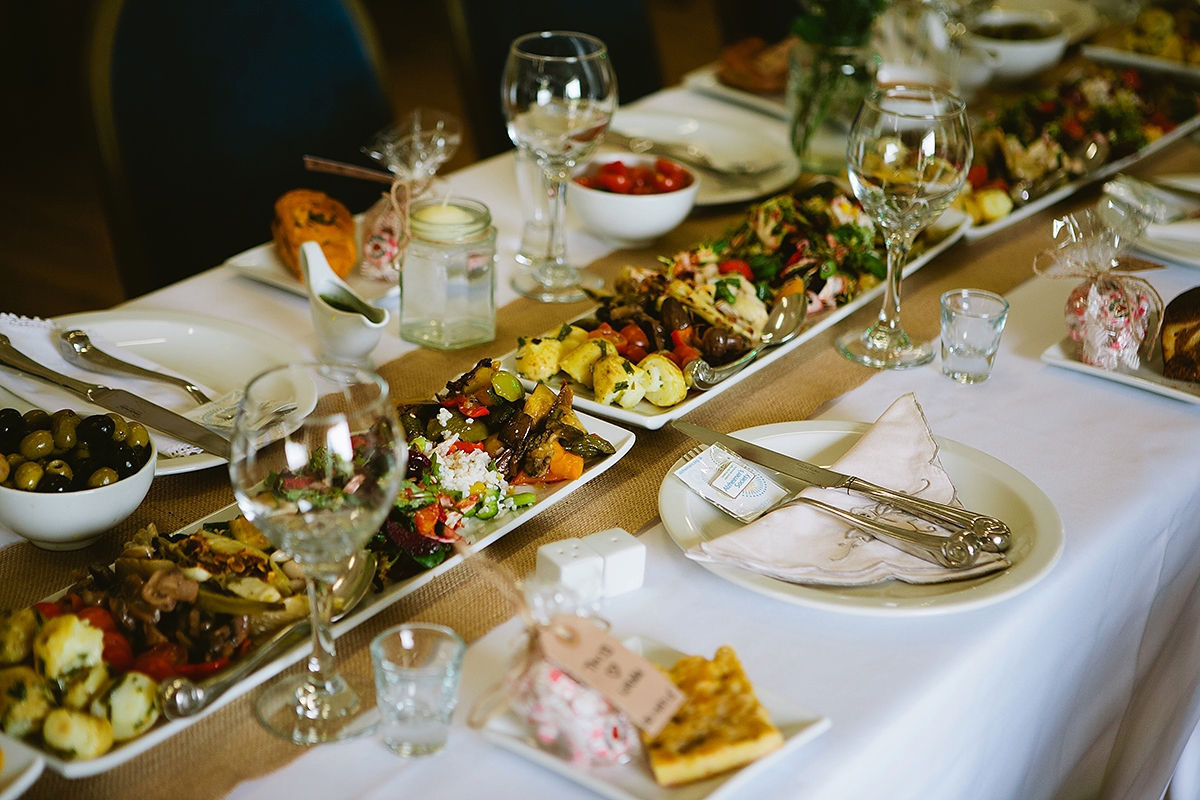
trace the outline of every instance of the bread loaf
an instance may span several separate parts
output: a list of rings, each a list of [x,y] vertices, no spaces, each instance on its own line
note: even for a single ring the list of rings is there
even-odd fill
[[[784,739],[760,703],[732,648],[724,646],[717,650],[712,662],[700,656],[684,656],[670,671],[670,677],[687,696],[686,702],[656,737],[645,741],[649,762],[656,781],[662,786],[675,786],[706,778],[744,765],[782,746]]]
[[[1161,340],[1164,363],[1164,376],[1170,379],[1200,382],[1200,286],[1188,290],[1173,299],[1164,309]]]
[[[332,270],[341,277],[345,278],[357,263],[357,250],[355,224],[347,206],[321,192],[307,189],[296,189],[286,193],[276,201],[272,232],[281,259],[298,278],[303,280],[299,259],[300,245],[307,241],[319,242]]]

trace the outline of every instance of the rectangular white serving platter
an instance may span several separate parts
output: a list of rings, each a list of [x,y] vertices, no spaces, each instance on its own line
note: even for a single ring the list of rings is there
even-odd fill
[[[527,726],[511,710],[492,719],[482,730],[483,735],[494,743],[570,779],[611,800],[715,800],[732,795],[757,775],[829,730],[832,724],[830,720],[790,699],[755,685],[756,695],[786,739],[782,747],[742,768],[694,783],[676,787],[662,787],[655,780],[641,752],[626,764],[590,769],[579,767],[539,747]],[[626,639],[624,644],[654,664],[669,669],[686,654],[644,636]]]
[[[1087,185],[1104,180],[1124,170],[1151,155],[1158,152],[1200,129],[1200,114],[1182,123],[1173,130],[1136,152],[1101,167],[1032,202],[1018,208],[1008,215],[992,223],[970,228],[966,233],[966,238],[970,241],[984,238],[1007,228],[1014,224],[1030,217],[1072,195]]]
[[[1082,55],[1089,60],[1120,67],[1131,67],[1151,72],[1167,74],[1193,82],[1200,82],[1200,67],[1186,63],[1101,45],[1082,45],[1081,50]]]
[[[1067,337],[1047,348],[1041,355],[1041,360],[1048,364],[1122,384],[1192,404],[1200,404],[1200,384],[1168,379],[1163,376],[1163,364],[1161,354],[1157,348],[1149,361],[1143,361],[1137,370],[1131,371],[1121,370],[1111,371],[1083,363],[1080,359],[1081,345]]]
[[[801,334],[786,344],[766,350],[750,365],[732,377],[704,392],[689,390],[686,400],[667,408],[660,408],[644,400],[631,410],[599,403],[590,389],[572,381],[571,387],[575,394],[575,406],[591,414],[649,430],[656,430],[683,416],[722,392],[760,371],[858,309],[877,300],[883,293],[885,286],[882,282],[845,305],[810,318]],[[903,274],[907,277],[931,261],[951,246],[969,230],[971,220],[959,212],[946,212],[958,214],[960,220],[947,236],[906,265]],[[500,357],[502,368],[517,373],[515,349]],[[565,378],[561,373],[546,382],[556,390]],[[531,390],[536,384],[523,377],[522,382]],[[588,312],[575,319],[588,318],[594,312]],[[545,332],[539,331],[528,335],[537,335]]]
[[[98,774],[123,764],[202,719],[271,678],[309,654],[312,643],[306,642],[261,668],[229,690],[209,707],[195,716],[159,723],[141,736],[120,745],[99,758],[79,761],[65,760],[47,751],[41,752],[50,768],[68,778],[79,778]],[[478,552],[555,504],[612,467],[631,449],[636,437],[631,431],[579,412],[579,419],[590,433],[597,434],[611,443],[617,452],[587,467],[579,479],[539,488],[537,502],[515,513],[470,528],[465,534],[472,553]],[[335,637],[356,627],[460,563],[463,556],[455,555],[438,566],[389,587],[381,593],[367,598],[359,609],[332,626]],[[191,533],[208,523],[227,521],[241,513],[235,503],[179,530],[184,533]],[[6,746],[14,740],[0,733],[0,742]]]

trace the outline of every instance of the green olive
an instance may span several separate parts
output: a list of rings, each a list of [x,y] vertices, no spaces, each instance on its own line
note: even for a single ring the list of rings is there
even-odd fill
[[[52,423],[68,417],[73,418],[78,422],[79,420],[78,414],[71,408],[59,410],[50,415],[51,421]]]
[[[498,369],[492,376],[491,385],[493,392],[499,397],[510,402],[516,402],[524,396],[524,387],[513,373]]]
[[[117,472],[111,468],[107,467],[101,467],[91,474],[88,480],[87,484],[89,488],[95,488],[109,485],[116,482],[119,478]]]
[[[7,481],[11,471],[11,467],[6,459],[0,459],[0,485]]]
[[[20,453],[25,459],[32,461],[49,456],[54,449],[55,445],[53,437],[49,430],[34,430],[23,438],[20,445]]]
[[[129,422],[126,443],[132,447],[138,448],[147,446],[149,443],[149,437],[148,432],[142,424],[137,422]]]
[[[13,483],[15,488],[27,491],[35,491],[42,477],[44,472],[40,464],[32,461],[28,461],[23,463],[17,468],[13,477]]]
[[[19,465],[27,460],[18,451],[5,456],[5,459],[11,468],[15,469]]]
[[[79,420],[78,416],[73,414],[53,417],[50,430],[56,448],[66,452],[75,446],[78,440],[76,430]]]
[[[45,465],[44,470],[47,475],[63,475],[69,480],[73,479],[73,472],[69,464],[61,459],[55,459],[50,461]]]
[[[49,430],[51,422],[50,416],[46,411],[39,409],[32,409],[24,413],[23,417],[27,430]]]
[[[114,413],[110,413],[106,415],[114,421],[114,427],[111,438],[115,442],[125,442],[128,434],[128,425],[125,419],[119,415]]]

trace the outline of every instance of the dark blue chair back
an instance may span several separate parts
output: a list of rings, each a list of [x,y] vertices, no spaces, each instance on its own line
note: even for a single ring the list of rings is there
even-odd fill
[[[310,154],[368,165],[358,148],[394,119],[370,22],[353,0],[99,0],[95,9],[88,54],[89,94],[104,195],[125,295],[134,297],[219,264],[228,257],[269,239],[274,199],[292,188],[305,187],[329,192],[358,213],[379,196],[380,188],[364,182],[305,171],[301,156]]]
[[[463,85],[465,105],[480,157],[493,155],[513,147],[508,135],[501,100],[501,79],[511,43],[520,35],[541,30],[569,30],[592,34],[606,43],[616,76],[620,103],[628,103],[662,88],[662,74],[656,42],[642,0],[511,0],[505,3],[494,0],[446,0]]]

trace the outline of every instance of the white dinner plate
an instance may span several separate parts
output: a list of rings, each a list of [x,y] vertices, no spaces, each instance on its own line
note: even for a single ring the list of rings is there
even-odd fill
[[[639,752],[629,763],[593,769],[579,767],[539,747],[527,725],[510,710],[488,722],[482,729],[483,735],[494,743],[558,773],[611,800],[713,800],[730,796],[741,789],[755,776],[821,735],[831,727],[831,721],[788,698],[756,685],[755,693],[786,740],[782,747],[742,768],[703,781],[676,787],[663,787],[656,783],[643,754]],[[668,669],[686,654],[646,637],[635,637],[624,641],[625,645],[656,665]]]
[[[1041,361],[1055,366],[1133,387],[1192,404],[1200,404],[1200,383],[1167,379],[1163,375],[1163,362],[1160,348],[1155,348],[1153,356],[1148,360],[1143,360],[1137,370],[1108,370],[1081,362],[1081,344],[1066,337],[1045,350],[1041,356]]]
[[[260,668],[234,686],[207,708],[195,716],[159,722],[143,735],[118,745],[100,758],[78,761],[63,759],[52,753],[41,753],[50,768],[68,778],[78,778],[102,773],[127,762],[260,685],[309,654],[311,647],[308,640]],[[580,412],[579,418],[588,431],[604,438],[614,446],[616,453],[586,467],[579,479],[536,488],[537,498],[535,503],[513,513],[485,521],[470,521],[464,534],[472,552],[478,552],[565,498],[612,467],[629,451],[635,440],[634,433]],[[339,636],[370,619],[405,596],[409,595],[460,563],[463,556],[454,555],[436,567],[394,584],[381,593],[368,596],[357,610],[333,626],[334,635]],[[192,533],[204,524],[232,519],[240,513],[235,503],[179,530],[184,534]],[[7,748],[15,741],[0,733],[0,746]]]
[[[1193,242],[1156,237],[1149,232],[1140,237],[1134,248],[1145,255],[1168,262],[1196,268],[1200,268],[1200,242]],[[1178,173],[1153,176],[1157,183],[1174,185],[1189,193],[1173,193],[1162,187],[1157,187],[1156,194],[1165,203],[1170,211],[1180,215],[1193,214],[1200,209],[1200,173]]]
[[[307,292],[303,284],[279,257],[274,241],[260,245],[228,258],[224,265],[246,278],[282,289],[296,295],[307,297]],[[376,302],[382,302],[399,297],[399,284],[379,281],[361,275],[357,265],[346,278],[346,282],[362,298]],[[356,228],[356,241],[361,243],[362,214],[355,216]]]
[[[884,616],[938,614],[970,610],[999,602],[1031,587],[1051,571],[1063,548],[1063,524],[1053,504],[1039,488],[1014,468],[973,448],[937,436],[939,456],[965,507],[1002,519],[1011,529],[1010,568],[974,579],[919,586],[891,580],[864,587],[832,587],[792,584],[732,566],[697,562],[716,575],[755,592],[788,602],[838,612]],[[793,457],[823,465],[833,464],[871,427],[865,423],[813,420],[766,425],[735,432],[735,436]],[[673,474],[684,463],[682,459],[669,470],[659,491],[659,513],[670,536],[683,551],[741,527],[740,523],[708,503]]]
[[[618,109],[614,115],[611,127],[614,131],[631,136],[642,136],[659,142],[693,144],[709,152],[716,161],[744,161],[758,163],[779,163],[778,167],[759,175],[722,178],[707,172],[701,173],[696,205],[705,206],[747,201],[780,191],[793,183],[799,175],[799,165],[788,139],[785,125],[747,113],[736,121],[706,119],[684,115],[645,111]]]
[[[130,309],[81,313],[56,317],[52,321],[62,329],[77,328],[102,337],[117,348],[114,356],[121,357],[121,352],[131,352],[211,388],[219,397],[231,391],[243,389],[251,378],[267,368],[302,359],[299,350],[275,336],[245,325],[217,318],[181,312]],[[225,460],[210,452],[173,458],[159,454],[156,475],[172,475],[224,464]],[[181,392],[180,401],[170,409],[184,414],[198,406]]]
[[[0,771],[0,800],[14,800],[24,793],[40,776],[45,766],[45,761],[38,751],[22,742],[4,738],[0,742],[0,752],[3,756],[3,767]]]
[[[863,306],[877,301],[884,291],[885,285],[881,283],[847,304],[831,311],[822,312],[808,319],[801,334],[787,343],[764,351],[749,366],[707,391],[690,390],[683,402],[663,409],[642,399],[632,410],[599,403],[591,389],[572,381],[575,406],[593,414],[645,429],[656,430],[683,416],[722,392],[765,368]],[[938,224],[950,230],[945,237],[906,265],[903,273],[906,278],[929,262],[963,236],[970,226],[970,218],[961,212],[950,209]],[[502,368],[517,374],[516,349],[501,357]],[[566,378],[561,372],[545,382],[557,390]],[[522,383],[531,389],[537,384],[522,377]],[[587,312],[579,318],[591,316],[592,312]],[[531,336],[542,332],[529,332]]]
[[[685,74],[682,79],[682,84],[690,90],[745,107],[787,121],[791,118],[784,93],[759,94],[727,85],[721,82],[717,76],[718,64],[708,64]]]
[[[1050,12],[1061,22],[1069,37],[1069,44],[1075,44],[1089,37],[1099,28],[1100,20],[1098,13],[1091,5],[1080,0],[997,0],[993,7],[1009,10],[1032,11],[1039,13]]]
[[[1173,130],[1165,134],[1138,151],[1115,161],[1107,163],[1096,170],[1030,203],[1015,209],[1012,213],[992,223],[973,227],[967,231],[966,238],[972,240],[983,238],[1005,229],[1055,204],[1094,182],[1104,180],[1128,168],[1136,163],[1184,138],[1200,128],[1200,114],[1185,121]]]

